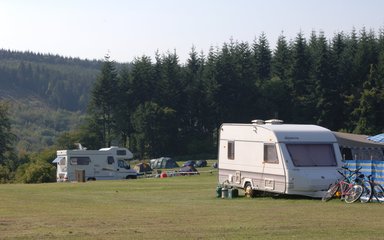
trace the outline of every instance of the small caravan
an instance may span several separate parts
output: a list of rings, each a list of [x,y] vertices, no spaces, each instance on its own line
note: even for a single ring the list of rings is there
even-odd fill
[[[324,190],[327,190],[330,184],[337,180],[339,176],[336,170],[342,166],[342,159],[337,141],[333,133],[328,129],[315,125],[285,124],[280,120],[273,119],[267,121],[255,120],[250,124],[239,124],[225,123],[220,127],[218,152],[219,166],[219,182],[244,189],[246,195],[253,196],[258,192],[269,192],[279,194],[303,195],[313,197],[321,197]]]
[[[127,148],[110,147],[108,148],[103,148],[99,150],[87,150],[82,148],[78,150],[57,150],[57,156],[53,163],[57,163],[57,182],[75,181],[77,176],[76,173],[80,171],[84,172],[84,180],[101,180],[124,179],[137,179],[137,172],[130,167],[126,160],[130,159],[134,156]]]

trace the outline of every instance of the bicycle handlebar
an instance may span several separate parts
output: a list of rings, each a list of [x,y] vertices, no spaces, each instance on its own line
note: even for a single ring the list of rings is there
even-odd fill
[[[342,168],[349,171],[349,173],[350,173],[348,177],[343,173],[341,171],[337,170],[339,174],[343,176],[345,179],[349,179],[354,175],[356,174],[357,175],[362,168],[363,167],[360,167],[353,171],[348,168],[344,166],[340,167]]]
[[[346,177],[343,173],[338,170],[336,171],[345,178],[346,178]]]
[[[358,172],[363,168],[361,167],[360,167],[357,169],[353,171],[348,168],[344,166],[340,167],[346,170],[347,170],[352,173],[353,172],[357,173]]]

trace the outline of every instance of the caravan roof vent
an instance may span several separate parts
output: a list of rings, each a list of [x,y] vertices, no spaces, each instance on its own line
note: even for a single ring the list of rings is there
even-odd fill
[[[283,124],[283,120],[275,119],[269,119],[271,120],[266,120],[265,123],[267,124],[274,125],[279,124]]]
[[[260,125],[264,124],[264,120],[258,119],[253,120],[251,121],[253,125],[254,124]]]

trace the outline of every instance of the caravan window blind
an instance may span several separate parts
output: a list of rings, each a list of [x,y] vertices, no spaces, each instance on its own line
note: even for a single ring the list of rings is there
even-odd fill
[[[332,144],[286,144],[287,148],[291,158],[294,165],[298,167],[304,167],[325,166],[337,166],[337,163],[335,157],[333,146]]]
[[[70,160],[70,164],[73,165],[89,165],[90,161],[91,161],[89,157],[71,157]]]

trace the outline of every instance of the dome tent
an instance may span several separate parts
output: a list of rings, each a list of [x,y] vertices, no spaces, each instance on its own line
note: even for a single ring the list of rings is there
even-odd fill
[[[134,166],[134,170],[138,173],[151,173],[152,171],[152,169],[149,164],[145,163],[139,163]]]
[[[178,168],[179,166],[176,161],[171,158],[167,157],[163,157],[159,158],[150,160],[150,165],[152,169],[156,169],[171,168]]]

